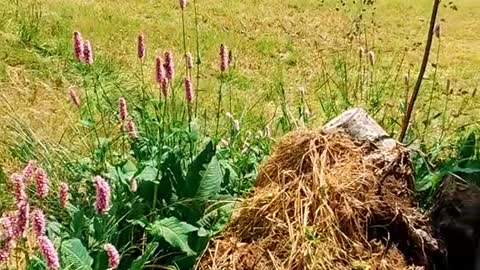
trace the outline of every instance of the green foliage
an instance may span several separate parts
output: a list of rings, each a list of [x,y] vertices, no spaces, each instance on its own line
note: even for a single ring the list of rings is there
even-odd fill
[[[147,231],[152,235],[157,238],[163,239],[169,243],[172,247],[178,248],[189,256],[196,254],[189,246],[188,241],[188,236],[190,233],[198,231],[198,228],[184,222],[180,222],[177,218],[173,217],[169,217],[155,222],[148,227],[147,226]]]
[[[79,239],[70,239],[61,242],[61,246],[60,253],[62,257],[61,258],[63,265],[62,269],[90,270],[92,269],[93,259],[89,255],[87,250]]]

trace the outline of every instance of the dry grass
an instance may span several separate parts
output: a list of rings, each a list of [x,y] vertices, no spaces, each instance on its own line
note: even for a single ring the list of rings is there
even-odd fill
[[[350,137],[340,134],[324,134],[319,131],[301,131],[286,137],[263,167],[257,181],[254,195],[242,202],[230,225],[220,237],[213,241],[199,264],[198,269],[286,269],[407,269],[414,258],[405,257],[396,247],[398,243],[394,235],[389,235],[388,231],[393,234],[394,228],[389,226],[395,222],[399,216],[421,217],[414,208],[407,186],[411,176],[408,163],[403,155],[393,164],[387,164],[367,157],[375,150],[370,144],[353,141]]]

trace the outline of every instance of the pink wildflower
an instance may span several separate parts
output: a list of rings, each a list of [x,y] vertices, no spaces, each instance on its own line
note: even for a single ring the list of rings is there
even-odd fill
[[[45,235],[45,218],[43,213],[40,209],[36,209],[32,211],[31,217],[31,221],[34,232],[37,237],[39,237]]]
[[[76,31],[75,33],[74,31],[73,43],[75,56],[78,61],[82,61],[84,57],[84,53],[83,40],[80,32]]]
[[[224,72],[227,70],[228,66],[228,51],[225,45],[223,44],[221,44],[220,49],[220,69],[223,73]]]
[[[185,89],[186,99],[188,103],[192,103],[193,99],[193,88],[192,83],[190,79],[186,78],[185,81]]]
[[[166,97],[168,96],[168,84],[169,86],[168,80],[167,78],[163,78],[161,85],[161,88],[163,96]]]
[[[119,114],[120,118],[122,121],[126,120],[126,119],[128,115],[126,101],[124,97],[120,97],[119,100]]]
[[[171,51],[167,51],[166,53],[165,51],[165,60],[166,76],[170,82],[171,81],[172,81],[174,77],[175,73],[174,62],[173,58],[173,54]]]
[[[61,183],[60,188],[59,196],[60,200],[60,204],[62,208],[66,208],[68,202],[69,190],[69,186],[65,183]]]
[[[160,85],[165,77],[165,69],[163,65],[163,61],[161,57],[160,56],[156,56],[156,80]]]
[[[139,59],[143,60],[145,56],[145,38],[143,33],[140,33],[137,38],[137,50],[138,50],[137,54]]]
[[[23,177],[17,174],[13,174],[11,178],[14,185],[14,190],[15,200],[18,206],[21,202],[26,201],[27,197],[25,190],[25,184],[23,180]]]
[[[50,269],[55,269],[53,270],[59,269],[60,266],[57,252],[54,247],[54,246],[50,240],[45,236],[41,236],[39,237],[38,238],[38,244],[42,253],[45,258],[47,263],[47,267]]]
[[[107,254],[108,260],[108,264],[111,269],[115,269],[119,266],[120,258],[119,254],[115,247],[112,244],[108,243],[104,245],[104,248]]]
[[[188,69],[192,69],[193,67],[193,58],[191,53],[189,52],[187,52],[185,56],[186,60],[186,65]]]
[[[48,177],[46,173],[42,168],[38,168],[36,171],[35,177],[36,181],[36,193],[39,198],[44,198],[46,197],[48,193],[49,187],[48,188],[49,181]]]
[[[14,238],[15,234],[15,230],[14,225],[15,221],[14,218],[11,213],[3,213],[1,218],[0,219],[0,226],[3,227],[4,235],[5,238],[7,239]],[[0,239],[1,241],[1,237]]]
[[[75,87],[71,87],[69,91],[70,92],[70,96],[72,101],[76,107],[80,107],[81,103],[78,95],[77,94],[76,89]]]
[[[184,10],[186,6],[187,1],[185,0],[179,0],[179,4],[182,10]]]
[[[21,238],[25,237],[26,230],[28,226],[29,206],[28,202],[26,200],[17,204],[17,208],[15,220],[16,222],[15,238]]]
[[[36,161],[30,160],[26,166],[23,171],[23,180],[24,182],[28,181],[28,180],[33,174],[36,167],[35,162]]]
[[[83,44],[83,53],[84,57],[83,58],[86,63],[90,65],[93,64],[93,53],[90,42],[87,39]]]
[[[130,120],[127,124],[127,129],[129,134],[132,139],[137,139],[138,137],[138,135],[135,123],[133,120]]]
[[[102,177],[98,176],[94,177],[94,181],[96,189],[96,210],[98,214],[103,214],[107,212],[109,207],[110,193],[110,188],[108,184]]]

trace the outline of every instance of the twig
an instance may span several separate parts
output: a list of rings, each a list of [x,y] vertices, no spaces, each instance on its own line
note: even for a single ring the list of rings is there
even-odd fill
[[[410,99],[406,113],[403,120],[402,126],[399,137],[399,141],[403,141],[405,137],[409,124],[411,116],[421,85],[426,69],[428,62],[431,47],[433,38],[433,32],[440,3],[440,0],[434,0],[434,3],[433,7],[430,21],[430,25],[423,59],[416,83],[413,90],[413,93]]]

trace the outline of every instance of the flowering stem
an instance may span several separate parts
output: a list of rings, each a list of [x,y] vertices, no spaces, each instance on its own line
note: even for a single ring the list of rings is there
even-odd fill
[[[218,135],[219,123],[221,107],[222,95],[222,90],[224,82],[224,73],[222,72],[221,84],[220,85],[218,95],[217,112],[216,117],[216,121],[215,136],[217,136]]]
[[[200,78],[200,65],[201,63],[200,52],[199,35],[197,9],[196,0],[194,0],[194,12],[195,26],[196,46],[196,55],[197,59],[196,64],[196,80],[197,96],[195,102],[195,117],[197,116],[198,106],[199,94],[201,91],[199,90],[200,88],[199,82]]]

